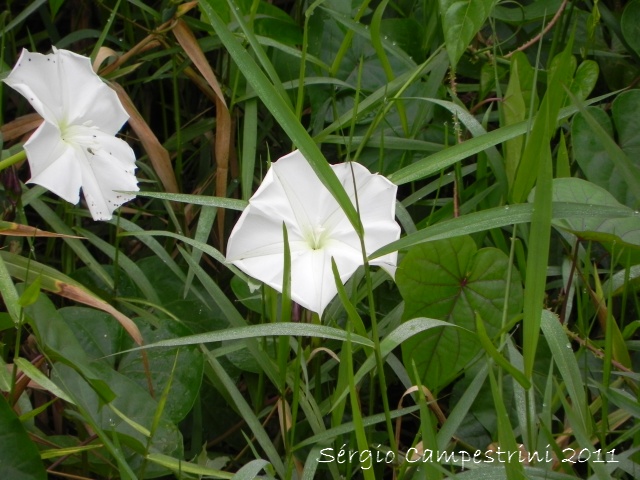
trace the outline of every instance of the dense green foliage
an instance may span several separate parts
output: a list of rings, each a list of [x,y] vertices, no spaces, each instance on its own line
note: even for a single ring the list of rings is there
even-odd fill
[[[92,57],[96,71],[120,94],[132,118],[120,134],[136,151],[141,192],[108,222],[94,222],[83,204],[72,206],[39,186],[26,184],[30,171],[21,147],[40,121],[24,98],[0,82],[0,214],[0,477],[9,479],[78,478],[450,478],[640,478],[640,90],[640,1],[346,0],[158,0],[9,0],[0,6],[0,76],[8,75],[23,48],[44,53],[54,46]],[[274,160],[298,147],[356,226],[358,214],[327,164],[354,160],[399,185],[396,216],[403,229],[402,238],[370,256],[400,252],[395,282],[379,268],[360,268],[320,318],[267,286],[260,286],[224,260],[225,245],[235,222]]]

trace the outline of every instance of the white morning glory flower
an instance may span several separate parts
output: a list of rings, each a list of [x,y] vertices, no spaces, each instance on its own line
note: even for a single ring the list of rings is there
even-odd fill
[[[115,136],[129,117],[114,91],[106,85],[92,69],[90,59],[66,50],[57,50],[54,46],[53,53],[45,55],[23,51],[14,69],[4,81],[24,96],[45,120],[24,145],[32,175],[29,182],[41,185],[72,204],[78,204],[80,187],[94,220],[109,220],[114,209],[135,197],[114,191],[138,191],[137,180],[134,174],[135,166],[135,154],[128,144]]]
[[[360,241],[356,232],[341,208],[299,151],[294,152],[274,162],[232,231],[227,246],[227,260],[249,275],[282,292],[284,257],[283,222],[286,226],[291,254],[291,295],[293,300],[304,307],[321,315],[325,308],[338,292],[331,268],[331,257],[335,260],[342,283],[346,282],[363,262]],[[400,228],[394,219],[397,186],[381,175],[372,174],[362,165],[352,162],[331,166],[355,205],[354,185],[355,181],[367,255],[400,237]],[[373,260],[371,264],[381,266],[394,276],[398,253],[393,253]]]

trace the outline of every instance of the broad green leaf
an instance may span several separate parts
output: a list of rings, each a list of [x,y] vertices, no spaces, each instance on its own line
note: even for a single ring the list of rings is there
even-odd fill
[[[640,194],[638,187],[640,176],[640,90],[630,90],[619,95],[613,102],[611,119],[603,110],[593,107],[585,107],[585,113],[577,114],[572,123],[573,155],[587,179],[612,193],[618,201],[633,208],[640,206]],[[613,141],[617,136],[618,144]]]
[[[147,388],[148,384],[140,354],[126,354],[117,357],[113,355],[134,345],[124,335],[119,324],[107,314],[80,307],[67,307],[59,311],[90,358],[106,363],[123,375],[134,381],[142,388]],[[158,395],[169,380],[176,354],[178,357],[171,388],[165,408],[166,417],[176,424],[183,419],[192,407],[201,384],[203,365],[201,352],[193,346],[179,349],[154,349],[147,354],[154,392]],[[156,316],[154,329],[145,324],[139,325],[146,343],[163,339],[180,337],[191,333],[183,324],[168,319],[164,316]]]
[[[620,254],[620,248],[631,248],[632,264],[638,263],[640,259],[640,214],[629,209],[630,216],[625,218],[587,217],[578,217],[562,219],[553,219],[552,224],[556,227],[570,232],[582,239],[597,241],[610,248],[616,243],[616,252]],[[554,202],[569,202],[582,203],[589,206],[609,206],[621,208],[626,208],[618,202],[611,193],[603,188],[585,180],[577,178],[558,178],[553,181],[552,197]],[[626,255],[622,254],[620,259],[626,262]]]
[[[620,20],[620,27],[625,40],[638,56],[640,56],[640,0],[633,0],[626,5]]]
[[[115,395],[110,386],[95,369],[89,358],[51,301],[41,293],[37,301],[25,308],[26,317],[36,334],[39,343],[47,355],[54,361],[64,363],[77,370],[90,384],[102,401],[107,402],[111,401]],[[24,285],[19,285],[21,291]]]
[[[161,348],[152,350],[147,353],[152,383],[156,394],[160,393],[173,374],[172,385],[165,403],[164,416],[176,424],[186,417],[192,408],[200,389],[203,373],[203,357],[199,349],[193,345],[180,348]],[[145,342],[149,343],[170,338],[179,338],[187,335],[191,332],[182,324],[161,316],[152,329],[149,325],[140,325]],[[123,354],[117,369],[119,373],[134,381],[143,388],[147,386],[147,381],[142,361],[140,354]],[[123,347],[134,346],[130,339]]]
[[[494,4],[494,0],[439,0],[442,23],[442,27],[445,37],[445,43],[452,67],[455,68],[459,60],[467,47],[473,38],[480,29],[490,14]]]
[[[594,133],[592,128],[582,114],[577,114],[573,120],[571,128],[573,143],[573,155],[588,180],[604,188],[613,194],[617,200],[631,207],[636,207],[638,202],[639,194],[633,190],[627,180],[626,175],[613,161],[611,157],[613,153]],[[640,164],[638,160],[640,153],[640,91],[632,90],[620,94],[614,101],[612,107],[612,118],[599,108],[588,107],[587,111],[600,125],[610,137],[614,137],[614,126],[617,135],[620,147],[633,163],[631,167],[640,179]]]
[[[600,71],[598,64],[592,60],[584,60],[578,67],[570,86],[570,90],[578,99],[582,101],[586,100],[594,88],[598,79]]]
[[[509,269],[508,257],[496,248],[485,248],[478,250],[472,238],[465,236],[433,242],[411,248],[398,267],[396,281],[405,303],[404,319],[422,316],[444,320],[462,328],[423,332],[403,342],[402,347],[404,363],[415,362],[423,383],[433,390],[437,390],[453,379],[481,348],[475,336],[475,311],[479,312],[485,323],[486,331],[489,336],[495,335],[500,329]],[[513,268],[509,286],[510,292],[506,307],[509,317],[519,313],[522,307],[522,287],[518,273]]]
[[[117,372],[105,363],[92,362],[93,369],[108,384],[115,394],[113,401],[108,405],[104,405],[94,390],[76,371],[65,365],[57,363],[53,367],[52,380],[69,395],[86,415],[105,432],[117,432],[119,442],[123,447],[123,453],[130,466],[135,469],[140,467],[147,452],[148,437],[133,425],[137,424],[150,431],[158,405],[157,401],[151,397],[150,393],[125,376]],[[178,457],[182,457],[182,437],[177,427],[163,415],[151,441],[151,451]],[[147,466],[147,475],[154,476],[164,472],[163,468]],[[113,405],[127,420],[117,414],[109,406]]]
[[[31,440],[24,427],[3,395],[0,395],[0,446],[0,478],[15,480],[44,480],[48,478],[36,444]]]
[[[193,333],[197,333],[227,328],[228,320],[209,294],[204,291],[199,285],[193,284],[188,293],[184,295],[184,281],[172,273],[168,265],[155,256],[151,256],[136,262],[147,277],[153,279],[153,285],[162,301],[161,306],[165,308],[170,316],[174,316],[177,321],[187,327]]]
[[[514,5],[501,3],[495,7],[492,15],[495,19],[509,23],[514,23],[519,25],[523,22],[531,22],[542,19],[546,17],[550,19],[553,14],[559,10],[563,0],[537,0],[527,4],[522,4]]]
[[[40,293],[41,288],[41,282],[40,277],[36,277],[34,281],[28,285],[20,296],[18,303],[21,307],[25,307],[30,305],[36,302]]]

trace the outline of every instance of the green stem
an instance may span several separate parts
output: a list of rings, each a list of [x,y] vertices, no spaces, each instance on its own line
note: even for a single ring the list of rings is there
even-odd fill
[[[26,152],[23,150],[9,157],[4,160],[0,161],[0,171],[1,171],[13,165],[26,159]]]

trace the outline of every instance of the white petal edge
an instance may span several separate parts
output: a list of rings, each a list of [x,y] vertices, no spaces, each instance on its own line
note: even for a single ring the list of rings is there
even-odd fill
[[[135,172],[135,154],[129,145],[124,141],[116,137],[98,132],[96,137],[103,148],[92,152],[79,148],[78,154],[83,157],[80,161],[82,177],[82,190],[89,209],[94,220],[108,220],[112,218],[113,211],[125,202],[131,200],[134,196],[120,193],[116,191],[139,191]]]
[[[32,176],[26,183],[33,183],[43,186],[68,202],[74,204],[78,204],[81,185],[81,174],[77,159],[77,155],[73,147],[63,142],[60,136],[60,132],[57,126],[45,121],[40,126],[24,145]]]

